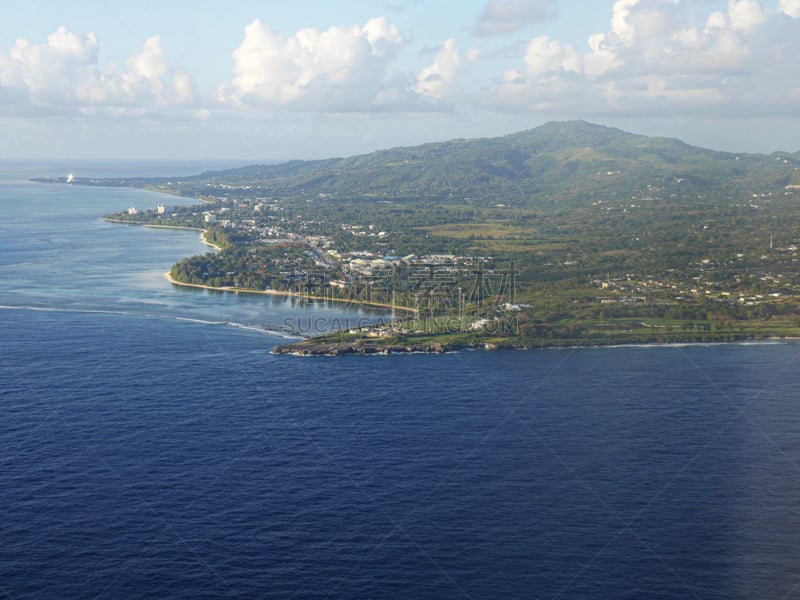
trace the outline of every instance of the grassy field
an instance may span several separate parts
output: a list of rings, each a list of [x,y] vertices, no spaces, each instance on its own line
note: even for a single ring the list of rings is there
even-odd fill
[[[495,253],[502,252],[514,253],[523,252],[532,254],[565,251],[570,247],[570,243],[566,241],[554,241],[546,239],[534,228],[509,224],[505,222],[494,221],[479,223],[449,223],[418,228],[417,229],[438,237],[470,241],[474,244],[474,248],[483,252],[490,251]]]
[[[332,345],[347,345],[354,351],[406,351],[410,350],[438,352],[463,348],[502,349],[531,349],[551,347],[580,347],[651,343],[717,343],[778,338],[800,339],[800,326],[791,320],[748,321],[722,325],[718,323],[699,321],[692,322],[666,319],[610,319],[590,321],[567,320],[546,325],[540,335],[516,335],[512,333],[503,335],[484,331],[471,331],[411,332],[392,336],[378,337],[365,333],[333,333],[286,346],[290,349],[318,351],[326,354]]]

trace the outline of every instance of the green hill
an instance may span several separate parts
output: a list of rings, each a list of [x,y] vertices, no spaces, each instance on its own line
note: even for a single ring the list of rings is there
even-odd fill
[[[800,153],[735,154],[694,147],[676,139],[642,136],[582,121],[551,122],[534,129],[496,138],[464,139],[383,150],[356,156],[307,161],[296,160],[273,165],[255,165],[179,178],[75,179],[73,183],[88,185],[155,186],[160,190],[190,196],[315,198],[322,197],[351,201],[388,200],[399,202],[420,201],[481,207],[508,206],[558,212],[587,206],[596,201],[622,200],[646,195],[653,189],[673,191],[683,199],[712,193],[717,200],[740,199],[743,191],[775,193],[799,182]]]
[[[282,286],[297,290],[304,273],[312,296],[327,292],[351,299],[414,307],[427,298],[444,299],[434,308],[443,312],[464,302],[453,290],[472,290],[466,304],[471,315],[495,318],[496,310],[488,299],[513,290],[514,300],[528,306],[513,316],[523,337],[535,345],[645,341],[709,341],[796,334],[800,325],[800,153],[734,154],[694,147],[675,139],[642,136],[580,121],[552,123],[503,137],[442,142],[380,151],[353,157],[251,166],[183,178],[74,180],[87,185],[147,186],[157,190],[212,200],[214,205],[177,208],[166,214],[111,215],[114,221],[208,228],[207,238],[225,247],[222,251],[185,259],[173,267],[173,278],[188,284],[261,291]],[[485,273],[502,274],[506,268],[515,272],[513,282],[486,282]],[[377,257],[378,263],[364,270],[362,256]],[[386,277],[376,286],[361,277]],[[443,257],[453,262],[436,271]]]
[[[697,190],[754,187],[782,187],[792,182],[794,167],[800,165],[800,154],[733,154],[694,147],[675,139],[647,137],[581,121],[549,123],[534,129],[502,137],[451,141],[390,149],[352,157],[312,161],[295,161],[274,165],[256,165],[216,172],[208,172],[183,180],[183,184],[212,186],[216,184],[251,185],[264,195],[321,194],[344,198],[372,198],[397,200],[454,199],[481,205],[492,205],[498,202],[544,207],[574,207],[615,190],[628,195],[647,186],[679,184]]]

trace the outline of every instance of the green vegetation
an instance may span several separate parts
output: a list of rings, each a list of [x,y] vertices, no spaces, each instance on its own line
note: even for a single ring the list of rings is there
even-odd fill
[[[181,260],[171,271],[176,281],[227,288],[286,291],[346,300],[390,304],[417,309],[420,320],[455,316],[459,325],[438,328],[439,343],[538,345],[728,340],[800,333],[800,234],[800,153],[730,154],[692,147],[676,140],[645,137],[578,121],[552,124],[501,138],[464,140],[387,150],[354,157],[247,167],[183,178],[75,180],[85,185],[133,185],[202,199],[210,204],[166,211],[106,216],[123,222],[201,228],[220,251]],[[392,343],[426,344],[431,340],[414,332],[387,334]],[[511,319],[515,324],[498,335],[486,329]]]

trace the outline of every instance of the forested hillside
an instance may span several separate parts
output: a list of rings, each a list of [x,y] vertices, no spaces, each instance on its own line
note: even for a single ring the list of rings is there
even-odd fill
[[[494,138],[457,140],[384,150],[358,156],[312,161],[294,161],[273,165],[254,165],[182,178],[76,179],[77,184],[155,186],[166,191],[190,195],[292,197],[302,196],[368,200],[457,202],[475,206],[502,204],[556,211],[585,206],[598,199],[622,198],[646,192],[649,186],[666,187],[684,193],[713,194],[722,201],[744,189],[778,189],[797,181],[795,167],[800,166],[800,153],[734,154],[693,147],[675,139],[647,137],[581,121],[549,123],[531,130]]]
[[[134,185],[206,200],[207,204],[170,211],[109,215],[112,220],[131,223],[199,227],[223,250],[183,260],[172,269],[173,278],[184,283],[232,289],[295,293],[363,302],[405,305],[431,317],[458,314],[460,327],[512,318],[522,336],[541,344],[596,336],[600,343],[630,339],[718,339],[799,333],[800,321],[800,153],[734,154],[693,147],[675,139],[646,137],[579,121],[550,124],[504,137],[436,143],[387,150],[354,157],[254,166],[171,179],[74,180],[87,185]],[[504,317],[500,306],[522,304]]]

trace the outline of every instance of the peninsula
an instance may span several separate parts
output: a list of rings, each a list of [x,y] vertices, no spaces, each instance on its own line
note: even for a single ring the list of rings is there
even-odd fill
[[[169,273],[177,285],[200,285],[224,290],[295,294],[320,300],[393,306],[403,316],[358,330],[341,331],[275,349],[279,353],[326,354],[423,351],[438,352],[461,348],[525,348],[632,343],[716,342],[777,337],[800,337],[800,153],[734,154],[693,147],[675,139],[647,137],[581,121],[554,123],[500,138],[451,141],[385,150],[354,157],[251,166],[181,178],[72,179],[72,185],[134,186],[203,200],[195,206],[107,215],[107,219],[132,224],[198,228],[218,250],[180,260]]]

